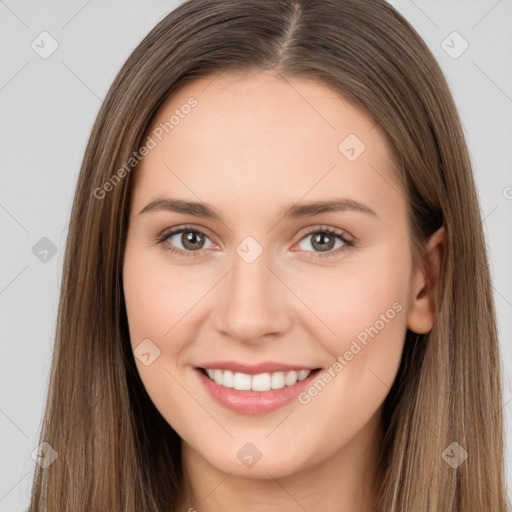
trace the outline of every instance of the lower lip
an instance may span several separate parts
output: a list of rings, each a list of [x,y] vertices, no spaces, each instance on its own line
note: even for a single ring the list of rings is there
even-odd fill
[[[315,370],[310,373],[307,378],[293,385],[267,391],[241,391],[219,385],[204,374],[199,368],[195,369],[203,385],[215,401],[221,405],[235,412],[250,415],[255,415],[269,413],[289,403],[299,394],[309,386],[320,370]]]

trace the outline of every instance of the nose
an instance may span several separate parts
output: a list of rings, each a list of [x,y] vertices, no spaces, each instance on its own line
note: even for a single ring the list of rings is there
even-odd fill
[[[292,314],[291,293],[278,276],[276,271],[270,267],[267,253],[265,251],[254,261],[250,263],[235,253],[232,269],[219,284],[213,316],[215,328],[222,334],[227,335],[241,342],[248,343],[257,343],[270,337],[280,337],[290,328],[292,321]]]

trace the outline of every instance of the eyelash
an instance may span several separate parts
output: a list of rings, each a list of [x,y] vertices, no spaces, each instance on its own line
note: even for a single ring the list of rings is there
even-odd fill
[[[344,250],[350,247],[354,247],[355,243],[351,240],[347,239],[343,233],[327,226],[321,226],[321,227],[313,229],[307,232],[301,237],[300,241],[313,234],[327,234],[340,240],[344,243],[344,245],[333,250],[323,253],[308,251],[306,252],[313,252],[315,258],[323,258],[336,256]],[[172,236],[180,233],[187,232],[199,233],[207,238],[209,238],[204,232],[191,226],[185,226],[175,230],[169,231],[158,237],[155,241],[158,244],[162,244],[167,251],[186,257],[195,257],[201,255],[201,250],[195,251],[185,251],[171,245],[165,246],[164,243]]]

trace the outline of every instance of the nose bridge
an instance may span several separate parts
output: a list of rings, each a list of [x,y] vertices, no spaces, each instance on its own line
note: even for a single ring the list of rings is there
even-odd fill
[[[216,325],[218,329],[237,339],[247,341],[256,340],[267,334],[276,334],[287,327],[289,311],[285,303],[286,299],[282,284],[268,267],[272,266],[268,252],[251,237],[247,238],[236,249],[233,259],[232,269],[224,282],[222,297],[216,307]]]

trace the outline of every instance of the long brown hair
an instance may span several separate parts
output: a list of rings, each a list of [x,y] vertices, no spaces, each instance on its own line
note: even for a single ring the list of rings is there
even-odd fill
[[[118,73],[100,109],[86,149],[76,189],[66,247],[53,360],[40,441],[49,443],[59,456],[46,470],[36,464],[30,511],[92,511],[159,512],[175,510],[183,489],[180,438],[154,407],[139,378],[131,348],[123,294],[122,271],[132,180],[136,162],[125,165],[142,144],[145,131],[161,103],[179,86],[199,77],[213,76],[219,72],[246,73],[252,70],[274,70],[283,75],[315,80],[351,100],[381,126],[402,169],[401,179],[407,192],[412,247],[419,255],[428,237],[443,224],[446,230],[436,321],[430,333],[421,336],[408,331],[400,369],[383,407],[384,438],[379,457],[378,504],[381,511],[426,511],[503,512],[510,509],[505,489],[501,373],[494,306],[480,213],[468,151],[452,96],[435,58],[412,26],[384,0],[187,0],[169,14],[139,44]],[[445,451],[454,441],[469,454],[457,469],[448,464]]]

